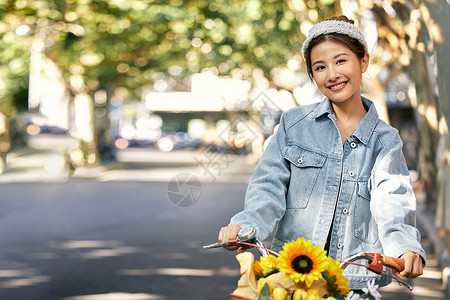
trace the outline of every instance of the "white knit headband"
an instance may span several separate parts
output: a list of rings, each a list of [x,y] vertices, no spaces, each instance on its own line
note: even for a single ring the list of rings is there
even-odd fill
[[[350,37],[355,39],[362,44],[366,52],[368,51],[368,47],[364,37],[360,30],[356,26],[349,22],[336,20],[327,20],[319,23],[312,27],[309,31],[308,37],[303,44],[302,49],[302,55],[305,60],[307,50],[308,50],[310,42],[315,38],[321,35],[325,34],[329,34],[336,33],[346,35]]]

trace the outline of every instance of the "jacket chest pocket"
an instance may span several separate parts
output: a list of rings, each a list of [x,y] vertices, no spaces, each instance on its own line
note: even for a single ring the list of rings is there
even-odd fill
[[[306,150],[294,145],[289,145],[284,148],[282,153],[285,159],[291,163],[291,175],[288,195],[287,198],[287,208],[295,209],[297,208],[301,209],[307,207],[310,198],[318,177],[327,157],[318,153]]]

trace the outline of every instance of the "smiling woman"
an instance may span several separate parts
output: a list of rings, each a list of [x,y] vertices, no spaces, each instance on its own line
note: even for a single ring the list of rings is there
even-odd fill
[[[270,141],[254,173],[246,194],[244,211],[237,213],[231,220],[229,225],[221,229],[218,238],[221,243],[235,239],[240,229],[246,225],[256,228],[259,240],[264,240],[277,227],[271,250],[278,251],[289,242],[301,237],[323,247],[331,258],[339,260],[359,252],[377,252],[405,259],[405,269],[398,275],[413,278],[422,275],[425,253],[420,243],[420,235],[415,226],[415,198],[402,150],[402,142],[396,130],[380,120],[373,102],[361,96],[360,88],[362,75],[368,68],[369,58],[366,41],[360,30],[344,16],[321,22],[312,27],[302,49],[309,75],[326,98],[322,102],[293,108],[282,115],[278,129]],[[373,275],[353,267],[346,268],[344,273],[352,290],[361,290]],[[295,262],[296,267],[308,268],[309,261],[302,259]],[[374,284],[381,286],[389,285],[389,280],[379,277]],[[228,247],[233,251],[237,247]]]
[[[370,54],[366,53],[361,60],[357,56],[352,50],[342,44],[326,40],[313,48],[310,52],[312,67],[312,75],[321,93],[330,100],[336,114],[337,123],[340,131],[343,144],[354,131],[366,113],[361,99],[360,90],[362,75],[367,69]]]

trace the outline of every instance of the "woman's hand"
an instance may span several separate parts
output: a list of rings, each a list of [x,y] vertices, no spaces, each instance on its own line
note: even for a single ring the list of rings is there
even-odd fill
[[[220,243],[225,243],[231,240],[236,240],[239,232],[241,230],[241,226],[237,224],[230,224],[225,227],[222,227],[219,232],[218,239]],[[237,250],[239,254],[240,253],[245,252],[245,250],[249,247],[229,246],[225,248],[231,251]]]
[[[400,258],[404,259],[405,263],[405,267],[403,271],[399,272],[395,272],[395,275],[402,277],[412,278],[416,278],[421,275],[423,274],[423,269],[422,258],[417,254],[413,252],[407,252],[400,256]]]

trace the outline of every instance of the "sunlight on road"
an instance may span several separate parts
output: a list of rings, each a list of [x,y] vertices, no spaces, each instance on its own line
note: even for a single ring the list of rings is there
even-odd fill
[[[25,286],[29,286],[41,283],[49,282],[51,278],[49,277],[51,276],[31,276],[27,278],[25,278],[13,279],[5,281],[0,284],[0,288],[19,288]]]
[[[412,292],[413,295],[421,297],[435,298],[438,299],[445,299],[445,295],[444,291],[441,291],[425,287],[419,286],[415,286],[413,291]]]
[[[36,285],[37,284],[49,282],[51,278],[50,276],[41,275],[37,269],[29,268],[28,269],[18,270],[11,269],[9,270],[0,270],[0,279],[2,279],[2,282],[0,282],[0,288],[20,288],[20,287]]]
[[[159,275],[180,276],[191,276],[210,277],[214,275],[214,270],[200,269],[175,268],[158,268],[156,269],[144,269],[124,270],[120,272],[123,275]]]
[[[399,293],[412,294],[412,299],[445,299],[445,292],[441,285],[435,283],[436,280],[439,283],[442,279],[442,272],[435,270],[431,269],[425,269],[423,274],[420,278],[415,281],[413,288],[411,292],[406,291],[404,287],[399,285],[394,282],[387,286],[380,289],[381,294],[388,295],[396,295]]]
[[[145,253],[145,251],[140,248],[136,247],[118,247],[114,249],[104,249],[94,250],[81,254],[81,258],[88,259],[94,259],[108,257],[120,256],[128,254],[141,253]]]
[[[432,279],[442,280],[442,272],[439,270],[432,270],[424,269],[423,274],[422,276],[421,274],[421,278],[425,278]]]
[[[96,259],[108,257],[121,256],[129,254],[140,253],[145,253],[146,250],[139,247],[122,246],[120,241],[113,240],[109,241],[95,240],[70,240],[72,241],[63,242],[56,245],[56,247],[62,249],[70,251],[78,251],[79,258],[86,259]]]
[[[120,271],[119,274],[123,275],[134,276],[162,275],[171,276],[195,276],[202,277],[225,276],[237,276],[240,274],[238,270],[222,269],[218,270],[206,269],[177,268],[176,268],[157,268],[153,269],[128,269]]]
[[[105,294],[98,294],[78,296],[73,296],[65,298],[60,299],[62,300],[161,300],[166,299],[164,296],[151,294],[139,293],[109,293]]]
[[[64,242],[59,244],[59,248],[64,249],[69,249],[90,248],[111,247],[117,247],[120,243],[120,241],[116,241],[114,240],[110,241],[96,240],[70,240],[72,241]]]
[[[34,269],[28,269],[24,270],[0,270],[0,278],[17,277],[29,276],[33,274],[34,273]]]

